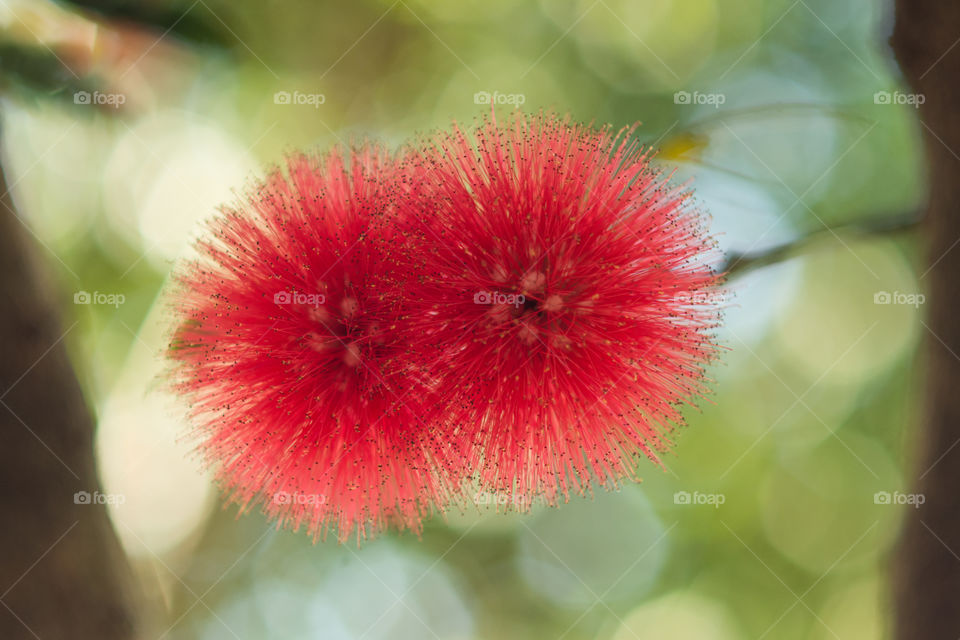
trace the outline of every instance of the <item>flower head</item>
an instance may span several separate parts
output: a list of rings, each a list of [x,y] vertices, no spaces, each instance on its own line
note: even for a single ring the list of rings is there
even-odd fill
[[[333,528],[341,539],[355,531],[363,537],[392,524],[419,530],[424,515],[461,497],[468,477],[482,493],[509,494],[520,509],[540,498],[553,502],[598,483],[605,487],[634,476],[638,454],[655,459],[669,447],[669,431],[683,420],[677,406],[705,393],[705,367],[717,351],[712,333],[720,313],[709,291],[719,280],[707,263],[714,246],[688,196],[650,166],[650,156],[630,140],[632,130],[591,129],[551,115],[516,116],[504,125],[488,120],[471,136],[457,128],[395,158],[373,147],[319,157],[295,155],[210,224],[210,233],[197,244],[199,257],[178,269],[175,301],[178,326],[171,348],[175,387],[190,398],[201,449],[232,498],[246,508],[259,504],[282,524],[306,527],[316,538]]]
[[[197,246],[199,258],[179,267],[175,300],[178,325],[169,353],[175,363],[174,385],[191,399],[201,450],[232,498],[246,508],[257,503],[283,524],[306,527],[316,538],[331,528],[343,539],[353,531],[366,536],[390,524],[418,529],[423,515],[447,500],[448,486],[442,444],[426,425],[435,402],[431,385],[411,365],[395,327],[402,302],[391,287],[406,246],[387,222],[396,162],[381,151],[368,147],[345,154],[334,151],[323,157],[295,155],[288,159],[286,171],[274,170],[235,208],[224,209]]]
[[[409,197],[400,198],[401,227],[422,246],[407,274],[406,294],[415,304],[408,315],[411,350],[435,378],[446,402],[445,425],[457,434],[455,445],[484,490],[518,495],[525,506],[535,497],[551,501],[588,487],[594,478],[603,486],[634,475],[636,453],[655,458],[670,445],[666,434],[682,420],[677,405],[703,393],[704,365],[716,354],[711,332],[717,321],[717,306],[702,298],[717,279],[705,260],[714,247],[687,195],[650,167],[650,156],[629,140],[631,131],[594,130],[550,115],[518,116],[503,126],[489,120],[470,135],[459,129],[437,137],[407,159]]]

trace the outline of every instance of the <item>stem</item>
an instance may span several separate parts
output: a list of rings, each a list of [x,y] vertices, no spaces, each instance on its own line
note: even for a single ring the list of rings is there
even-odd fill
[[[922,216],[912,212],[904,215],[846,223],[832,227],[824,227],[791,241],[762,251],[745,253],[733,252],[727,254],[725,260],[716,269],[718,273],[723,273],[729,278],[742,275],[754,269],[776,263],[790,258],[822,240],[843,235],[864,238],[872,238],[898,234],[915,230],[920,227]]]

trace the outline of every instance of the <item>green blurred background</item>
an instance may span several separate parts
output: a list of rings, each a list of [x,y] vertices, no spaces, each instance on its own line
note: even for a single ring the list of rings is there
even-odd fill
[[[98,454],[105,491],[125,498],[110,511],[149,600],[151,637],[185,639],[596,639],[886,638],[888,631],[888,558],[906,505],[895,505],[912,455],[907,426],[916,412],[915,352],[923,327],[923,305],[875,304],[875,295],[924,291],[911,233],[872,236],[844,231],[852,223],[878,224],[912,214],[924,200],[914,110],[904,102],[887,42],[888,6],[869,0],[701,0],[429,1],[206,0],[150,3],[182,18],[169,33],[74,13],[74,6],[9,0],[0,10],[3,42],[51,53],[79,70],[58,93],[36,89],[8,74],[3,104],[4,164],[20,214],[40,244],[59,289],[72,358],[99,419]],[[639,138],[661,150],[658,161],[692,184],[724,251],[753,254],[816,232],[816,238],[776,264],[734,275],[721,339],[728,350],[713,371],[715,394],[688,415],[664,470],[640,460],[643,483],[518,516],[487,506],[430,520],[422,537],[392,534],[361,544],[312,543],[303,532],[278,531],[257,512],[236,518],[236,507],[224,508],[192,453],[181,406],[159,390],[167,316],[161,296],[171,266],[199,231],[198,223],[290,148],[321,148],[369,135],[396,145],[410,136],[488,113],[481,91],[502,102],[497,111],[549,109],[616,128],[640,121]],[[75,99],[74,86],[89,77],[102,96],[124,96],[121,108]],[[80,291],[123,295],[120,305],[74,303]],[[185,25],[204,25],[215,37],[192,38]]]

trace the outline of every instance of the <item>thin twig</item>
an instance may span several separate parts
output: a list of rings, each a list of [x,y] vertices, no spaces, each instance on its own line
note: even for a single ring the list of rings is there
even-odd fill
[[[739,276],[754,269],[780,262],[794,256],[822,239],[842,235],[868,238],[887,236],[915,230],[923,220],[923,215],[914,212],[897,216],[889,216],[878,219],[862,220],[819,229],[801,236],[793,240],[762,251],[745,253],[733,252],[727,254],[725,259],[717,268],[718,273],[724,273],[727,278]]]

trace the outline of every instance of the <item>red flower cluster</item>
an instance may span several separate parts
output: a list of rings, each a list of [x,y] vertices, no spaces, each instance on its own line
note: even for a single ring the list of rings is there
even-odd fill
[[[718,280],[706,261],[713,247],[685,192],[670,187],[624,130],[616,135],[543,115],[483,124],[472,136],[458,129],[391,156],[373,147],[318,157],[296,155],[253,189],[237,209],[225,209],[198,246],[200,257],[177,270],[177,329],[171,348],[175,387],[191,399],[202,450],[233,499],[246,508],[259,503],[282,524],[303,525],[317,538],[332,527],[342,540],[354,531],[363,537],[391,525],[419,530],[424,515],[470,496],[467,489],[518,495],[523,506],[539,498],[552,503],[597,482],[603,487],[633,476],[637,453],[655,459],[668,445],[666,433],[682,420],[676,406],[704,393],[704,366],[716,355],[711,333],[719,312],[708,293]]]

